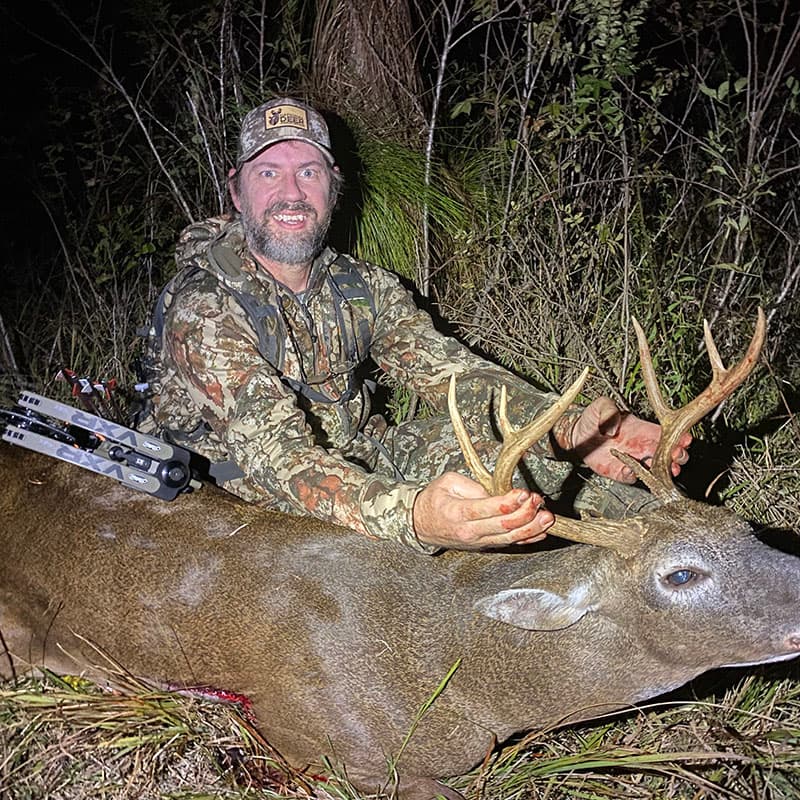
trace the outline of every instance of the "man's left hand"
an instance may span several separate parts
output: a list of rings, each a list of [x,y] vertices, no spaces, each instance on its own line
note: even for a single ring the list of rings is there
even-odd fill
[[[611,453],[612,449],[624,452],[648,466],[661,434],[661,426],[620,411],[609,397],[600,397],[587,406],[572,428],[569,453],[592,469],[596,473],[623,483],[634,483],[636,478],[631,469]],[[677,476],[689,457],[687,450],[692,440],[690,433],[684,433],[672,453],[672,475]]]

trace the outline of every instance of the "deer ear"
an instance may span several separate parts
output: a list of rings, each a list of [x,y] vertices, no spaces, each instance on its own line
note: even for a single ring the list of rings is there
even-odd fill
[[[596,609],[599,604],[591,602],[590,584],[582,583],[573,586],[569,593],[564,595],[543,589],[533,588],[511,588],[480,599],[474,605],[475,609],[492,619],[521,628],[531,630],[558,630],[574,624],[588,612]]]

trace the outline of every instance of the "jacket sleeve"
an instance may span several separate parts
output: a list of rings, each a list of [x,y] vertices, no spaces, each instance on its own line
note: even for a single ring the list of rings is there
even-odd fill
[[[247,475],[247,491],[237,492],[253,500],[275,498],[281,507],[354,529],[373,538],[396,539],[421,552],[436,551],[418,541],[413,531],[412,514],[414,501],[422,485],[410,482],[395,482],[370,473],[316,445],[303,411],[297,405],[295,394],[282,383],[273,367],[264,361],[257,348],[257,335],[232,298],[211,276],[202,275],[183,287],[176,295],[168,312],[164,334],[164,355],[189,402],[196,407],[222,447]]]
[[[467,428],[474,437],[496,439],[493,424],[497,412],[495,398],[499,401],[500,388],[505,384],[508,395],[508,416],[513,425],[524,425],[557,400],[560,395],[539,390],[509,371],[478,356],[455,339],[440,333],[435,327],[429,314],[418,308],[412,297],[394,274],[377,267],[370,267],[370,277],[376,302],[376,321],[371,353],[377,364],[399,384],[409,386],[439,413],[447,414],[447,398],[450,376],[456,375],[458,407]],[[555,457],[550,437],[545,435],[533,448],[538,455]],[[567,425],[583,410],[577,406],[567,412],[563,424]]]

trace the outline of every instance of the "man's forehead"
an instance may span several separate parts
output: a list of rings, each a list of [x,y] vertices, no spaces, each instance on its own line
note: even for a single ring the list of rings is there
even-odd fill
[[[314,165],[327,166],[327,162],[317,147],[306,142],[297,140],[284,140],[268,147],[246,163],[250,165],[284,165],[288,163],[303,165]]]

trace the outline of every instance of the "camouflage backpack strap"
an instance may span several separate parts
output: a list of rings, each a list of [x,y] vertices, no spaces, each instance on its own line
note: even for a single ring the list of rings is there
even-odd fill
[[[270,310],[258,304],[254,297],[251,279],[241,268],[242,260],[236,251],[218,234],[208,243],[208,238],[199,239],[200,245],[191,262],[170,279],[161,291],[155,304],[151,321],[150,335],[155,335],[156,344],[160,343],[164,328],[166,315],[176,295],[184,285],[199,273],[205,272],[213,275],[244,309],[247,314],[254,322],[254,328],[258,332],[261,345],[263,337],[261,332],[264,327],[260,322],[263,318],[270,316]],[[271,343],[264,341],[267,350],[278,347],[275,342]],[[208,232],[206,228],[198,225],[197,227],[201,234]]]
[[[233,247],[224,239],[213,242],[208,251],[208,264],[244,310],[257,334],[259,353],[282,374],[285,356],[285,323],[277,304],[259,302],[252,277],[242,270],[242,259]],[[327,276],[333,296],[339,300],[335,305],[338,326],[343,340],[344,350],[354,367],[361,363],[369,352],[376,313],[375,298],[362,272],[351,258],[340,254],[329,266]],[[320,401],[325,397],[311,390],[314,400]],[[358,310],[368,308],[368,314]]]
[[[243,309],[257,334],[259,351],[266,361],[282,372],[285,355],[285,338],[283,334],[284,324],[276,305],[260,303],[256,298],[252,278],[241,269],[242,259],[235,250],[223,242],[217,241],[209,250],[209,264],[218,269],[217,276]]]
[[[149,324],[136,332],[144,341],[143,354],[140,363],[136,402],[130,419],[135,428],[149,424],[153,397],[161,391],[158,382],[162,356],[162,339],[167,314],[178,292],[199,273],[210,273],[235,299],[251,322],[258,337],[259,352],[280,371],[284,356],[284,338],[268,332],[282,329],[282,322],[275,307],[261,304],[255,299],[252,280],[242,269],[242,261],[235,248],[236,241],[222,219],[215,219],[189,226],[182,234],[177,256],[185,265],[163,287],[154,305]]]
[[[162,336],[165,324],[166,314],[180,286],[200,269],[193,267],[181,271],[170,279],[161,290],[155,302],[149,323],[137,329],[136,334],[142,340],[141,352],[136,369],[138,381],[135,386],[135,396],[130,410],[128,422],[132,428],[156,434],[155,429],[145,430],[155,424],[152,417],[153,405],[153,398],[160,393],[159,375],[161,371],[162,351]]]
[[[355,374],[356,369],[369,352],[376,311],[374,298],[368,284],[355,262],[340,254],[328,268],[326,279],[329,283],[335,300],[334,309],[342,342],[350,367],[349,386],[342,396],[334,400],[324,393],[303,382],[283,375],[287,330],[280,307],[281,297],[277,296],[275,304],[258,301],[253,279],[242,268],[242,259],[226,240],[218,240],[208,249],[208,261],[217,276],[245,312],[257,334],[259,352],[278,372],[282,380],[295,391],[315,403],[346,403],[359,393],[361,386]],[[370,311],[366,315],[357,309],[366,307]]]
[[[274,306],[260,304],[252,293],[243,288],[247,282],[241,282],[242,289],[221,279],[220,282],[242,308],[256,331],[259,341],[259,352],[278,369],[282,366],[285,350],[283,338],[267,332],[270,327],[265,321],[273,320],[279,325],[283,324]],[[150,349],[160,352],[166,315],[178,291],[198,273],[210,273],[220,278],[214,270],[200,264],[196,264],[185,268],[170,280],[161,291],[154,307],[150,330],[142,332],[150,339]]]
[[[340,301],[335,304],[335,312],[345,351],[350,362],[357,366],[364,360],[369,352],[377,312],[374,295],[362,272],[351,258],[341,254],[330,264],[328,275],[332,290],[332,295]],[[348,305],[347,312],[350,319],[345,319],[345,310]],[[366,308],[369,312],[365,314],[360,310]]]

